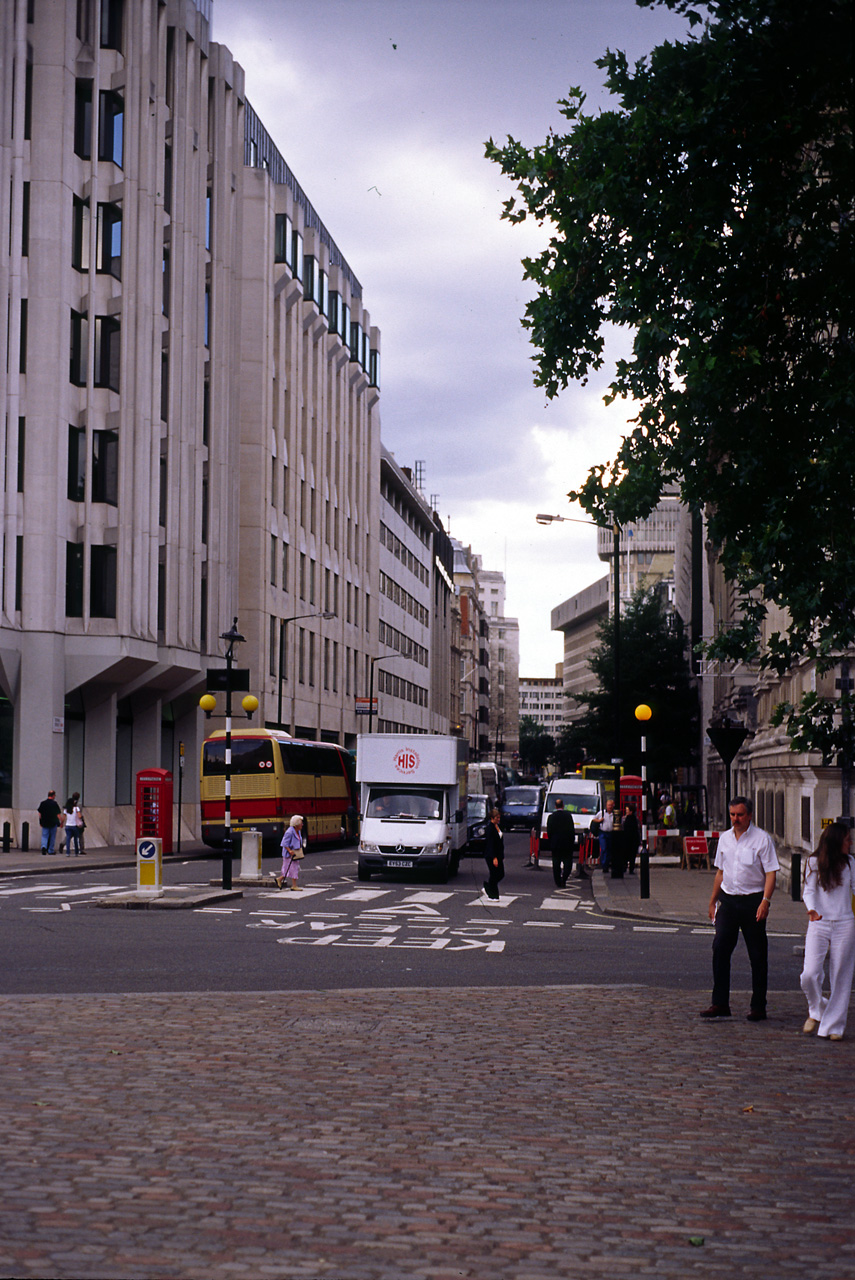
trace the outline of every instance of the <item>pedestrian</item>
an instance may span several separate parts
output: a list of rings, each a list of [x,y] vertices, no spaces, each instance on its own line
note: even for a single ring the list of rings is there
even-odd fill
[[[634,875],[635,863],[641,840],[640,828],[637,817],[635,800],[629,800],[626,806],[622,824],[624,847],[628,873]]]
[[[47,797],[40,804],[38,808],[38,815],[41,828],[41,855],[55,855],[55,845],[57,829],[59,825],[62,811],[56,800],[56,794],[54,790],[49,790]]]
[[[494,900],[499,900],[498,884],[504,877],[504,852],[503,835],[500,824],[500,812],[498,808],[493,808],[490,817],[490,821],[486,828],[485,837],[485,859],[488,870],[488,880],[484,882],[483,888],[486,896]]]
[[[735,797],[729,805],[731,828],[720,836],[715,859],[716,874],[709,906],[709,916],[714,922],[712,1004],[699,1015],[704,1018],[730,1017],[731,1013],[729,1001],[731,958],[741,929],[746,944],[752,972],[752,995],[747,1019],[755,1023],[766,1019],[768,956],[766,924],[779,866],[772,838],[752,823],[753,802],[745,797]]]
[[[292,891],[303,891],[297,882],[299,875],[299,869],[298,862],[304,858],[304,850],[302,833],[303,819],[302,815],[293,815],[290,820],[282,839],[281,844],[283,859],[281,874],[275,876],[277,887],[281,890],[287,880]]]
[[[547,835],[551,853],[554,879],[556,886],[564,887],[572,871],[573,853],[575,846],[575,824],[571,813],[565,809],[563,800],[559,796],[555,802],[555,808],[547,817]]]
[[[818,1037],[838,1041],[843,1039],[855,970],[855,919],[852,902],[855,891],[855,860],[851,853],[851,830],[837,821],[823,829],[816,852],[807,861],[803,897],[809,918],[805,946],[804,966],[800,981],[801,987],[808,1001],[808,1017],[803,1028],[805,1035],[817,1031]],[[829,956],[829,997],[822,996],[825,956]]]
[[[610,870],[612,854],[615,819],[614,811],[615,803],[613,799],[608,799],[603,807],[595,816],[594,821],[598,824],[600,853],[600,864],[604,873]]]
[[[79,804],[80,796],[79,792],[75,792],[68,799],[64,808],[64,822],[66,846],[66,855],[71,856],[71,845],[73,840],[75,848],[74,856],[81,856],[82,851],[80,841],[82,832],[85,824]]]

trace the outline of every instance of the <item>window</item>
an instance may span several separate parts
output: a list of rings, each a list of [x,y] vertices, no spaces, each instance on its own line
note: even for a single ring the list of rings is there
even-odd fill
[[[269,662],[268,671],[270,676],[275,676],[277,672],[278,630],[277,620],[274,616],[270,616],[269,621]]]
[[[161,354],[161,376],[160,415],[162,421],[168,422],[169,398],[169,354],[164,349]],[[203,404],[203,433],[207,424],[204,417],[204,413],[208,403],[208,383],[205,382],[205,394]],[[204,440],[207,444],[207,436]]]
[[[276,572],[278,556],[277,551],[277,539],[274,535],[270,535],[270,581],[271,585],[276,586]]]
[[[212,212],[212,190],[209,186],[206,193],[206,207],[205,230],[205,247],[209,252],[211,248]]]
[[[24,492],[25,450],[26,428],[26,418],[23,416],[18,416],[17,466],[17,492],[21,493]]]
[[[306,555],[300,552],[299,569],[299,597],[303,602],[306,598]]]
[[[93,432],[92,453],[92,501],[116,506],[118,502],[118,433],[112,430],[97,430]]]
[[[22,298],[20,302],[19,358],[19,373],[26,374],[27,358],[28,314],[28,299]]]
[[[165,246],[163,250],[162,263],[162,314],[168,317],[170,313],[171,273],[171,260],[169,247]]]
[[[115,546],[95,546],[91,547],[90,572],[90,613],[92,617],[114,618],[116,613],[117,552]]]
[[[292,222],[286,214],[275,214],[274,244],[274,263],[283,263],[291,268],[293,261]]]
[[[106,387],[118,392],[120,388],[120,362],[121,328],[119,320],[111,316],[96,316],[95,321],[95,354],[94,385],[98,387]]]
[[[75,87],[75,108],[74,151],[79,157],[87,160],[91,158],[92,122],[92,108],[93,88],[92,81],[88,79],[77,79]]]
[[[122,25],[124,0],[100,0],[100,44],[102,48],[108,48],[121,51],[122,43]]]
[[[159,526],[165,528],[167,519],[167,484],[168,478],[167,443],[164,439],[161,443],[161,449],[159,465],[159,511],[158,516]]]
[[[121,167],[123,163],[123,129],[124,107],[121,95],[111,90],[100,92],[99,99],[99,140],[98,159],[104,161],[110,161]]]
[[[291,267],[294,278],[302,281],[304,268],[303,251],[303,237],[295,230],[292,234],[292,258]]]
[[[173,176],[172,153],[172,148],[170,144],[166,144],[164,150],[164,168],[163,191],[164,212],[171,214],[172,208],[172,182]]]
[[[211,310],[211,292],[210,285],[206,285],[204,299],[204,331],[203,338],[205,347],[210,347],[210,332]]]
[[[104,203],[98,205],[97,218],[97,261],[96,270],[100,273],[112,274],[117,279],[121,279],[122,227],[122,213],[120,208],[114,204]],[[164,307],[164,314],[168,313]]]
[[[82,617],[83,609],[83,544],[66,542],[66,587],[65,612],[67,617]]]
[[[90,215],[89,201],[73,195],[72,234],[72,265],[74,269],[84,272],[89,270],[89,237]]]
[[[282,550],[282,589],[288,592],[288,544],[283,541]]]
[[[86,451],[85,445],[86,433],[84,428],[68,425],[68,458],[67,481],[67,496],[69,500],[79,502],[84,500],[85,491]]]
[[[86,382],[88,358],[88,318],[86,314],[71,310],[70,368],[69,374],[71,383],[78,386],[85,386]]]
[[[28,257],[29,237],[30,209],[30,182],[24,181],[22,189],[22,227],[21,252],[23,257]]]

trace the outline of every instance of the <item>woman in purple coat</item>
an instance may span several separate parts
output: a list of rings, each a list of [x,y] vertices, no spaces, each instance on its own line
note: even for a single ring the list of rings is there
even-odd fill
[[[281,873],[276,878],[277,887],[281,890],[285,882],[289,880],[289,886],[292,891],[302,891],[297,882],[299,874],[299,859],[303,859],[303,840],[302,835],[303,817],[295,814],[291,819],[281,842],[283,861]]]

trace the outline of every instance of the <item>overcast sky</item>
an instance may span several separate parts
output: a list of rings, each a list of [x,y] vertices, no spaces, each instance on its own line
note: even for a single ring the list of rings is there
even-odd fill
[[[665,9],[639,10],[632,0],[214,0],[213,38],[229,47],[245,71],[248,98],[364,287],[364,302],[381,333],[381,438],[401,465],[425,464],[425,487],[451,534],[481,554],[485,567],[505,572],[508,614],[521,620],[521,675],[551,675],[561,656],[561,636],[550,631],[550,610],[608,571],[596,555],[596,533],[577,524],[537,526],[536,512],[581,516],[565,499],[593,464],[611,459],[630,413],[625,405],[601,403],[607,377],[568,390],[552,404],[533,386],[530,344],[520,322],[527,297],[520,260],[545,243],[546,231],[502,223],[499,213],[512,188],[483,156],[487,138],[503,143],[508,135],[535,146],[565,123],[555,103],[574,85],[583,86],[590,111],[609,103],[595,59],[608,48],[623,49],[633,62],[665,39],[681,38],[688,25]]]

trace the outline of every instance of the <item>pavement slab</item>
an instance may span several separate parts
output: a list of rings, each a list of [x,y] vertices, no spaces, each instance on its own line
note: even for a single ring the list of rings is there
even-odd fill
[[[637,987],[565,986],[545,988],[301,991],[226,994],[0,997],[4,1213],[0,1222],[0,1276],[90,1280],[218,1280],[249,1275],[292,1280],[543,1280],[555,1277],[805,1277],[840,1280],[855,1274],[853,1040],[834,1044],[800,1034],[805,1005],[800,992],[774,993],[767,1023],[700,1021],[701,996]]]

